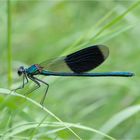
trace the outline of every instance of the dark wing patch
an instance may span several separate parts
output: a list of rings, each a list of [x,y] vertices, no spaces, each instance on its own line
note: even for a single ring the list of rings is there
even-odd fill
[[[76,73],[80,73],[88,71],[95,68],[101,64],[108,56],[109,52],[109,50],[106,46],[100,45],[97,45],[93,46],[83,49],[71,54],[66,56],[65,61],[66,63],[72,71]]]

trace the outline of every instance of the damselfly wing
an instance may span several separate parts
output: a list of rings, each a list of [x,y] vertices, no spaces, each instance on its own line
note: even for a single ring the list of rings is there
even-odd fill
[[[102,45],[97,45],[89,47],[88,47],[73,53],[66,56],[63,56],[56,59],[53,59],[45,61],[44,62],[39,64],[44,69],[48,71],[55,72],[68,72],[81,73],[89,71],[95,68],[100,65],[100,64],[104,62],[104,60],[108,57],[109,53],[109,49],[106,46]]]

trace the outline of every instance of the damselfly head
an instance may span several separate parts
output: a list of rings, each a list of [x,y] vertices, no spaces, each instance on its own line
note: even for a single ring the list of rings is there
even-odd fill
[[[17,72],[20,77],[25,71],[24,67],[22,66],[19,67]]]

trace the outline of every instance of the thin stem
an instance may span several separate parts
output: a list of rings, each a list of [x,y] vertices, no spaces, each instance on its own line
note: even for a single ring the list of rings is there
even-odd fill
[[[8,80],[8,87],[10,87],[12,83],[12,52],[11,37],[12,37],[11,34],[11,5],[10,0],[7,0],[7,58],[8,72],[8,78],[7,76]]]

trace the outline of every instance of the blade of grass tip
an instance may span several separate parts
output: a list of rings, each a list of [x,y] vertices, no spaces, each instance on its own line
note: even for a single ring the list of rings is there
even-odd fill
[[[46,112],[53,117],[58,121],[62,123],[63,125],[63,121],[59,118],[53,113],[50,111],[45,107],[33,100],[23,95],[17,93],[9,90],[7,89],[0,88],[0,93],[8,95],[17,96],[23,98],[32,103]],[[79,135],[74,132],[71,128],[68,127],[70,126],[66,126],[64,122],[64,126],[74,135],[75,135],[76,138],[80,140],[82,140]]]
[[[120,124],[127,119],[131,117],[140,111],[140,105],[135,105],[130,107],[129,107],[126,109],[116,114],[108,121],[104,124],[100,130],[105,133],[108,133],[114,128]],[[101,136],[97,135],[93,138],[96,139],[102,139],[104,138],[100,135]]]
[[[11,87],[12,81],[12,53],[10,52],[12,52],[11,37],[11,4],[10,0],[7,0],[7,58],[8,72],[8,87]]]
[[[98,33],[97,31],[97,34],[93,37],[91,37],[90,41],[94,41],[92,40],[96,41],[94,40],[103,32],[107,29],[109,28],[118,22],[124,17],[131,11],[137,7],[140,3],[140,1],[138,1],[133,4],[125,11],[123,13],[112,20],[107,24],[100,29]]]

